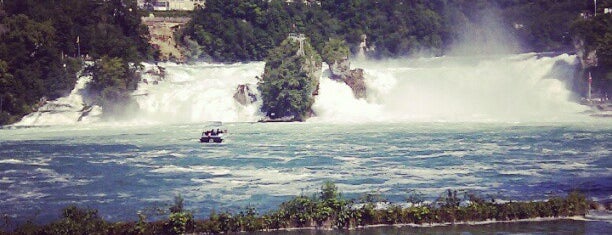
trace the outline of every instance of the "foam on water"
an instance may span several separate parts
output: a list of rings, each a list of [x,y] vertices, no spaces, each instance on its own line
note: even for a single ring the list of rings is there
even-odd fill
[[[23,117],[21,121],[15,124],[15,126],[55,125],[71,125],[79,123],[85,124],[99,121],[102,110],[99,106],[87,107],[83,98],[86,92],[85,88],[87,84],[92,78],[88,76],[82,76],[77,81],[76,85],[69,95],[66,96],[53,101],[48,102],[38,109],[38,111]]]
[[[169,63],[160,64],[166,69],[166,78],[157,84],[150,83],[146,84],[141,83],[139,87],[137,100],[141,110],[135,115],[135,119],[152,122],[173,123],[185,123],[211,121],[255,121],[259,119],[258,103],[246,106],[240,105],[233,97],[239,84],[249,85],[253,92],[257,92],[256,85],[257,81],[256,76],[260,76],[263,72],[263,62],[227,65],[200,63],[189,65],[181,65]]]
[[[572,70],[577,62],[574,56],[562,55],[553,58],[547,57],[538,57],[534,54],[502,57],[447,57],[423,59],[396,59],[377,62],[359,61],[354,66],[364,68],[368,96],[367,100],[355,100],[349,90],[323,77],[321,85],[321,93],[313,108],[318,116],[316,120],[333,121],[339,120],[350,121],[389,121],[396,122],[415,121],[462,122],[466,121],[489,122],[560,121],[584,119],[579,113],[588,109],[575,102],[575,95],[567,89],[565,82],[571,74],[558,75],[558,69]]]
[[[74,203],[100,209],[101,214],[119,216],[114,218],[132,219],[135,211],[170,203],[174,195],[181,194],[199,217],[207,216],[210,210],[236,210],[250,204],[262,211],[273,209],[281,202],[299,194],[311,195],[318,191],[322,182],[332,180],[346,196],[357,198],[364,193],[379,192],[393,202],[404,201],[407,190],[414,189],[425,194],[426,199],[432,201],[447,189],[456,189],[461,192],[472,191],[508,200],[527,200],[542,199],[549,195],[561,195],[574,189],[581,189],[593,196],[608,199],[612,190],[607,184],[611,171],[607,144],[612,128],[609,121],[603,120],[595,125],[589,123],[520,125],[499,123],[491,124],[447,123],[363,124],[289,123],[228,123],[228,142],[221,145],[204,145],[197,142],[197,137],[201,132],[199,124],[128,127],[124,126],[75,128],[51,127],[0,130],[0,189],[0,205],[6,213],[16,217],[34,214],[36,206],[49,208],[42,219],[56,217],[62,207]],[[586,142],[566,137],[579,135],[589,136]]]
[[[309,122],[337,123],[390,122],[539,122],[584,120],[587,116],[581,113],[589,108],[576,103],[576,95],[567,89],[567,82],[571,80],[578,63],[576,57],[566,54],[553,57],[540,56],[536,53],[486,57],[447,57],[412,59],[393,59],[381,61],[358,60],[352,66],[364,69],[368,98],[356,99],[348,86],[343,83],[329,79],[329,71],[325,71],[320,79],[319,93],[313,105],[315,116]],[[236,64],[213,64],[198,62],[193,64],[161,63],[165,70],[165,78],[157,82],[153,75],[145,73],[137,91],[133,93],[140,109],[131,112],[127,119],[116,120],[112,118],[100,119],[102,110],[98,106],[91,107],[85,106],[83,100],[84,88],[89,78],[82,77],[70,95],[48,103],[37,112],[30,114],[16,125],[22,126],[43,125],[62,125],[80,123],[103,123],[107,125],[147,125],[165,123],[193,123],[209,121],[248,122],[260,120],[263,116],[260,110],[261,100],[246,106],[239,104],[233,97],[238,85],[246,85],[257,94],[257,77],[263,74],[264,62]],[[145,64],[147,69],[154,68],[153,64]]]

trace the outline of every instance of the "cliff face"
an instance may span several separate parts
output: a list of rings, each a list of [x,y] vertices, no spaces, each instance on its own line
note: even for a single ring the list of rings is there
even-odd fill
[[[253,103],[257,101],[257,99],[256,95],[247,84],[240,84],[239,86],[238,84],[236,91],[233,96],[233,97],[236,101],[242,105],[248,105]]]
[[[581,93],[584,99],[582,103],[591,104],[611,104],[610,100],[612,88],[612,49],[612,19],[612,14],[599,14],[595,16],[591,16],[575,21],[571,27],[576,54],[581,64],[581,73],[577,80],[583,84]]]
[[[579,38],[574,40],[574,45],[576,52],[576,54],[580,60],[582,69],[587,69],[592,67],[596,67],[598,64],[597,54],[597,50],[595,49],[591,49],[589,50],[585,44],[584,40]]]
[[[363,69],[359,68],[351,70],[350,65],[348,58],[345,59],[333,61],[335,62],[329,66],[331,73],[331,78],[337,80],[341,81],[348,85],[352,89],[353,93],[356,98],[365,98],[367,94],[366,91],[366,87],[364,79]]]
[[[159,51],[156,60],[163,61],[186,62],[185,50],[176,41],[174,34],[178,30],[189,21],[189,18],[181,17],[143,17],[142,19],[143,23],[147,26],[151,36],[149,43],[153,45]]]
[[[270,51],[268,58],[267,56],[264,72],[258,84],[258,88],[261,93],[263,102],[261,111],[266,114],[266,121],[302,121],[313,115],[311,108],[319,83],[319,79],[321,75],[322,61],[320,56],[309,43],[307,39],[302,35],[291,35],[277,47]]]
[[[606,63],[609,59],[604,55],[600,55],[598,48],[588,44],[581,38],[574,39],[574,44],[578,58],[580,62],[582,71],[579,81],[583,84],[583,92],[581,92],[587,104],[601,104],[610,103],[610,92],[612,89],[612,73]]]

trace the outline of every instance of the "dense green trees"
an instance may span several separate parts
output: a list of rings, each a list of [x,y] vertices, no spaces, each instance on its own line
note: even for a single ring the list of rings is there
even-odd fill
[[[333,38],[326,42],[322,50],[321,55],[324,62],[331,66],[333,64],[338,61],[349,58],[350,54],[349,48],[345,41]]]
[[[318,87],[318,79],[322,64],[321,58],[318,54],[306,39],[303,44],[303,54],[298,53],[301,44],[296,40],[287,38],[277,47],[270,51],[265,64],[264,73],[258,85],[258,89],[260,90],[263,102],[261,110],[269,117],[273,119],[285,119],[299,121],[305,120],[310,115],[311,107],[314,102],[313,94]]]
[[[537,51],[543,51],[563,49],[572,49],[570,30],[572,22],[578,18],[580,13],[584,11],[591,13],[593,8],[592,1],[558,0],[554,1],[546,0],[500,0],[499,2],[504,18],[507,19],[508,23],[521,25],[523,28],[516,31],[522,40],[528,48],[532,48]]]
[[[612,68],[612,14],[600,14],[595,17],[587,19],[582,19],[575,21],[572,25],[572,35],[578,40],[584,41],[585,53],[589,53],[591,51],[596,51],[597,59],[597,65],[592,67],[587,67],[585,71],[586,72],[592,73],[593,83],[593,91],[601,96],[605,96],[607,94],[609,98],[612,87],[612,71],[609,69]]]
[[[4,29],[0,34],[0,66],[3,74],[0,80],[0,124],[14,122],[21,116],[31,112],[41,97],[57,98],[71,90],[76,80],[75,72],[79,70],[80,65],[73,60],[64,58],[58,49],[57,32],[50,21],[39,22],[23,14],[2,15],[0,26]]]
[[[72,0],[43,1],[25,0],[9,0],[0,3],[0,76],[0,125],[15,122],[22,116],[36,109],[42,97],[53,99],[66,95],[73,88],[82,65],[78,54],[87,55],[95,61],[91,71],[98,72],[100,68],[106,66],[98,64],[110,61],[120,61],[123,65],[118,67],[123,69],[121,76],[130,74],[128,64],[137,65],[151,55],[151,48],[148,44],[148,30],[141,23],[135,0],[94,0],[90,1]],[[124,84],[98,82],[98,85],[92,86],[94,93],[103,94],[107,86],[119,86]],[[135,89],[134,83],[129,83],[125,89]],[[106,75],[94,76],[94,82],[98,78]],[[121,96],[127,97],[124,92],[119,92]]]
[[[485,18],[483,12],[488,12],[500,22],[493,31],[506,32],[515,36],[523,43],[523,51],[544,51],[571,48],[571,38],[568,32],[571,22],[584,10],[593,9],[586,1],[562,0],[557,1],[541,0],[415,0],[391,0],[377,1],[355,0],[336,0],[287,3],[283,0],[266,1],[262,0],[213,0],[206,2],[206,7],[194,10],[193,19],[187,26],[182,36],[192,38],[204,48],[203,58],[219,61],[236,61],[261,60],[267,56],[268,50],[281,43],[289,32],[305,33],[311,40],[312,45],[320,52],[330,37],[345,40],[354,53],[361,40],[361,34],[368,35],[368,47],[375,48],[368,55],[375,57],[393,57],[425,52],[434,55],[446,54],[455,41],[461,38],[461,31],[468,27],[476,28],[487,23],[492,19]]]

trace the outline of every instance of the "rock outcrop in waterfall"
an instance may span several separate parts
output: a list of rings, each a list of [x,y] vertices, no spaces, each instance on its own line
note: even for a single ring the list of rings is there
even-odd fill
[[[257,101],[257,97],[253,90],[250,88],[248,84],[241,84],[237,86],[236,91],[233,96],[233,97],[236,101],[242,105],[248,105],[253,103]]]
[[[325,45],[323,49],[323,55],[324,61],[328,64],[331,74],[332,79],[341,81],[348,85],[352,89],[353,93],[356,98],[366,98],[366,87],[363,74],[363,69],[359,68],[351,70],[350,67],[350,62],[348,58],[350,53],[348,46],[344,41],[336,39],[330,39]]]
[[[265,121],[303,121],[314,114],[311,108],[314,101],[314,96],[316,93],[322,68],[322,58],[310,44],[308,39],[303,34],[290,34],[279,46],[271,50],[267,58],[263,74],[258,83],[258,87],[263,101],[261,110],[266,116]]]

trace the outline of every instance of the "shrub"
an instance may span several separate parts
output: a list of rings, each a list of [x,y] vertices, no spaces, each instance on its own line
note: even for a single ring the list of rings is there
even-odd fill
[[[167,231],[171,234],[183,234],[187,231],[188,225],[188,224],[193,222],[193,217],[191,213],[185,212],[174,212],[176,213],[171,213],[167,222],[166,221],[166,225]]]
[[[62,214],[63,219],[59,221],[46,226],[43,230],[53,234],[108,234],[109,225],[99,217],[97,209],[83,209],[73,205],[63,209]]]
[[[245,212],[241,212],[241,216],[243,221],[244,230],[248,232],[251,232],[259,230],[263,228],[263,224],[261,219],[258,218],[256,209],[254,207],[250,206],[248,207],[247,207]]]

